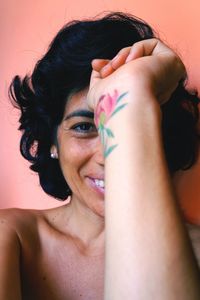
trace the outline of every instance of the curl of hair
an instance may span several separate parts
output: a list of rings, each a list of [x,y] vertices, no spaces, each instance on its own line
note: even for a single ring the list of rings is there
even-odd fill
[[[71,93],[80,91],[89,85],[91,70],[91,61],[95,58],[104,58],[111,59],[123,48],[131,45],[138,41],[151,38],[156,36],[151,27],[142,20],[131,15],[116,12],[108,14],[102,17],[93,20],[75,21],[70,22],[63,27],[58,33],[52,42],[47,52],[37,64],[31,76],[21,79],[17,75],[13,80],[10,87],[10,96],[15,106],[21,110],[21,115],[19,120],[22,133],[20,147],[21,155],[31,163],[30,168],[39,174],[40,183],[45,192],[61,200],[65,199],[72,193],[64,178],[58,160],[55,160],[50,157],[50,146],[55,143],[56,130],[62,119],[64,110],[68,97]],[[170,99],[166,104],[162,106],[163,116],[163,134],[164,146],[166,157],[170,171],[174,172],[180,169],[187,169],[195,163],[198,139],[197,125],[198,117],[198,106],[199,99],[195,93],[189,93],[185,88],[183,82],[180,82]]]

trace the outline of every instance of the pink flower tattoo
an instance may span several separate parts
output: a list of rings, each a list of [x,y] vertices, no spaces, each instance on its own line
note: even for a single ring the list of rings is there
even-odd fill
[[[110,119],[114,115],[122,109],[127,105],[127,103],[121,104],[121,102],[126,94],[128,93],[126,92],[119,95],[118,91],[116,90],[115,89],[113,95],[108,94],[104,95],[101,96],[97,105],[95,112],[94,121],[98,129],[104,149],[104,155],[105,159],[117,146],[117,143],[109,147],[107,146],[107,142],[108,138],[114,138],[114,135],[107,125],[107,124]]]

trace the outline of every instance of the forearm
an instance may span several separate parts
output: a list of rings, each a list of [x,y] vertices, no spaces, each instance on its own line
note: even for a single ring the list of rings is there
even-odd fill
[[[129,93],[126,97],[127,107],[110,119],[108,125],[114,134],[114,140],[108,140],[109,144],[118,143],[115,148],[106,159],[106,171],[105,175],[106,189],[105,203],[106,219],[106,254],[105,277],[105,300],[130,299],[169,299],[194,300],[200,298],[199,274],[190,243],[184,227],[172,187],[163,153],[159,114],[154,105],[135,105],[143,100],[138,96],[134,96]],[[149,99],[149,103],[153,103],[156,99]]]

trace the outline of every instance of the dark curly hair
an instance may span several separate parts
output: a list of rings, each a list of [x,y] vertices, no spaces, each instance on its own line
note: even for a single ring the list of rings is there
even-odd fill
[[[10,96],[14,104],[21,110],[20,125],[19,129],[23,132],[20,144],[21,155],[31,162],[31,169],[39,174],[40,183],[45,192],[59,199],[65,199],[72,193],[65,180],[60,168],[59,161],[50,157],[50,149],[55,140],[57,127],[60,123],[62,119],[67,99],[73,93],[80,91],[88,86],[92,69],[91,62],[94,58],[103,58],[112,59],[117,53],[121,49],[141,40],[157,37],[155,33],[149,25],[142,20],[131,15],[117,12],[108,14],[100,18],[88,20],[68,22],[58,33],[52,42],[47,52],[36,65],[32,75],[21,79],[17,75],[13,80],[10,87]],[[163,133],[164,147],[170,172],[174,172],[180,169],[187,169],[195,162],[197,149],[198,139],[197,125],[198,117],[198,107],[199,99],[195,93],[189,93],[186,89],[182,80],[172,95],[169,101],[162,106],[163,116]]]

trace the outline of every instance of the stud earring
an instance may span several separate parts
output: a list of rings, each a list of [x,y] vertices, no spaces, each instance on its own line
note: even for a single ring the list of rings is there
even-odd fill
[[[57,158],[57,154],[55,153],[51,153],[51,155],[50,155],[52,159],[56,159]]]

